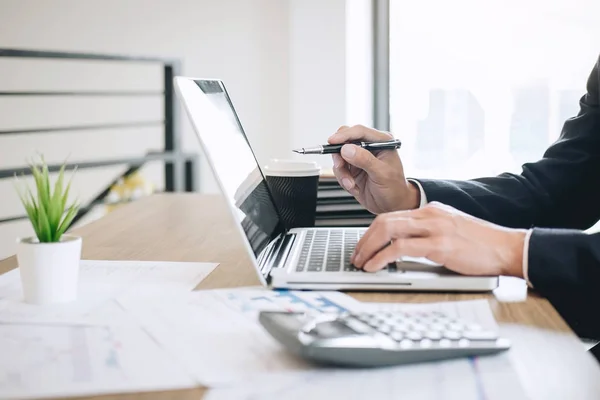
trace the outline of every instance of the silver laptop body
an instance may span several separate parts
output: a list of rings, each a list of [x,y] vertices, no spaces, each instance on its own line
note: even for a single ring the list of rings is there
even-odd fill
[[[357,290],[488,291],[497,287],[498,277],[475,277],[459,275],[424,259],[403,259],[376,273],[368,273],[355,269],[349,262],[349,258],[357,242],[367,229],[361,228],[298,228],[287,231],[283,228],[279,214],[263,175],[222,81],[176,77],[175,86],[199,139],[201,146],[225,197],[255,268],[262,283],[276,288],[330,290]]]

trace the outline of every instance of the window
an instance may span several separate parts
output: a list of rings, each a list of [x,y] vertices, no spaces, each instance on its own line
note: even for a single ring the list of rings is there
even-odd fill
[[[464,179],[510,171],[519,173],[522,163],[539,159],[549,144],[557,139],[564,121],[579,112],[579,99],[585,92],[585,83],[600,51],[600,25],[596,22],[600,11],[600,0],[390,0],[389,8],[390,80],[390,129],[403,140],[402,158],[409,176]]]

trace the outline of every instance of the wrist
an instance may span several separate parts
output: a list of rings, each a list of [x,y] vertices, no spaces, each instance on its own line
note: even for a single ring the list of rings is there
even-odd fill
[[[515,229],[511,229],[506,232],[506,239],[505,244],[507,251],[503,266],[501,271],[501,275],[511,276],[523,278],[523,260],[525,240],[527,235],[527,230]]]
[[[417,184],[412,181],[408,180],[406,182],[408,192],[407,196],[408,200],[403,208],[404,209],[417,209],[420,207],[421,199],[421,192]]]

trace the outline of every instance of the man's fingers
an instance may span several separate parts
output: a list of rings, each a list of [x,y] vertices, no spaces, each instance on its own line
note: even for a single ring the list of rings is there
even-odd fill
[[[332,154],[333,167],[338,169],[343,168],[347,167],[346,166],[344,159],[340,156],[342,155],[337,154],[333,153],[335,154]]]
[[[383,215],[377,218],[365,234],[357,244],[354,251],[351,261],[356,267],[361,268],[377,253],[395,239],[410,237],[422,237],[430,235],[435,225],[435,221],[414,219],[402,212]]]
[[[367,174],[376,176],[377,174],[382,172],[382,168],[386,168],[386,164],[382,161],[378,159],[369,151],[352,144],[347,144],[343,146],[340,154],[347,163],[350,164],[367,172]]]
[[[392,263],[398,260],[402,257],[427,257],[434,250],[433,245],[434,242],[431,237],[426,238],[416,237],[396,239],[394,242],[377,253],[365,263],[364,270],[368,272],[375,272],[382,269],[390,263]]]
[[[372,142],[392,140],[392,135],[386,132],[380,131],[360,125],[354,125],[356,126],[348,127],[342,126],[337,132],[328,139],[329,144],[337,144],[355,141],[374,141]]]
[[[351,194],[355,196],[358,194],[358,189],[356,185],[355,181],[349,170],[347,169],[347,165],[343,159],[339,154],[333,154],[332,156],[334,165],[333,170],[335,176],[339,184]]]

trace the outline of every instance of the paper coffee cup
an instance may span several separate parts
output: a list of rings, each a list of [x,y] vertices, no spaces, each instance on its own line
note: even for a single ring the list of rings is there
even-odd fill
[[[320,168],[315,162],[290,160],[281,160],[273,159],[264,169],[266,179],[286,229],[301,227],[314,227],[316,209],[317,191],[320,172]]]

